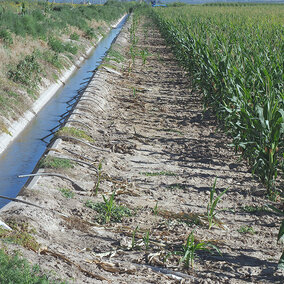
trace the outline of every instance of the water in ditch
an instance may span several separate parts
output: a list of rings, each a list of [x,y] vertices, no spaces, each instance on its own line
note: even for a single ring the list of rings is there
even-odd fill
[[[55,95],[38,114],[36,117],[19,136],[0,156],[0,195],[6,196],[12,198],[16,197],[19,192],[26,182],[28,178],[18,178],[19,175],[31,173],[40,158],[44,152],[47,146],[46,142],[49,142],[52,136],[47,137],[44,142],[40,139],[51,133],[50,130],[56,126],[61,117],[68,109],[68,105],[66,102],[73,98],[77,93],[87,82],[87,78],[90,78],[92,74],[91,71],[98,67],[112,43],[121,30],[127,18],[127,15],[117,27],[112,29],[99,43],[96,48],[90,56],[77,71]],[[0,198],[0,209],[10,201]]]

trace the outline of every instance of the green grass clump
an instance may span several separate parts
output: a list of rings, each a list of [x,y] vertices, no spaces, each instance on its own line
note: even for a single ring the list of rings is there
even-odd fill
[[[40,160],[39,166],[42,168],[46,168],[61,169],[73,168],[74,166],[73,162],[67,159],[63,158],[59,158],[50,156],[46,156]]]
[[[109,199],[109,200],[105,199],[105,202],[101,202],[95,203],[91,201],[87,201],[84,205],[96,211],[99,215],[95,216],[95,220],[99,223],[104,224],[110,222],[121,222],[123,217],[131,216],[132,215],[131,211],[127,207],[120,205],[115,204],[113,200]]]
[[[35,238],[32,234],[35,230],[29,229],[28,224],[24,223],[22,224],[13,223],[8,225],[12,228],[12,231],[7,230],[3,229],[0,228],[0,239],[6,242],[17,244],[21,246],[31,250],[37,252],[40,246],[39,245]]]
[[[118,51],[115,50],[111,48],[108,53],[108,55],[106,59],[106,61],[108,61],[112,60],[117,62],[118,63],[123,62],[125,59],[123,55]]]
[[[0,30],[0,38],[4,43],[4,45],[9,46],[12,44],[13,44],[13,39],[10,32],[7,30]]]
[[[22,84],[32,88],[35,88],[41,81],[41,75],[42,69],[39,63],[35,54],[31,54],[33,55],[26,55],[24,59],[20,60],[18,64],[14,67],[9,70],[7,74],[8,78],[14,81],[14,82]]]
[[[248,213],[257,213],[272,212],[268,207],[264,206],[246,205],[248,206],[244,206],[243,205],[242,210]]]
[[[87,135],[85,131],[77,129],[78,128],[70,127],[63,127],[57,132],[57,136],[63,135],[61,136],[69,136],[78,138],[87,140],[88,141],[92,143],[94,142],[94,139]]]
[[[47,275],[42,275],[42,274],[38,265],[32,266],[29,264],[27,260],[20,257],[19,254],[11,255],[6,254],[2,248],[0,251],[0,283],[26,284],[39,284],[56,283],[55,281],[51,281]]]
[[[69,52],[73,54],[76,54],[78,50],[77,46],[75,46],[70,43],[65,43],[60,40],[56,38],[50,38],[49,42],[48,43],[51,49],[52,50],[57,53]]]
[[[256,233],[252,227],[248,226],[241,226],[237,231],[241,234],[254,234]]]
[[[70,35],[70,39],[73,40],[78,41],[80,37],[79,36],[76,32],[74,32]]]
[[[69,199],[72,199],[73,198],[75,194],[74,193],[71,189],[67,188],[59,188],[58,190],[60,191],[63,196]]]

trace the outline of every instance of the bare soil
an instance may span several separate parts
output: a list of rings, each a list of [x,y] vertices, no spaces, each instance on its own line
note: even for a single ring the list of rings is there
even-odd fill
[[[100,161],[102,165],[97,196],[93,195],[98,181],[98,171],[94,167],[78,162],[73,168],[63,170],[47,169],[43,171],[68,176],[75,184],[59,177],[43,176],[23,190],[19,198],[46,208],[44,209],[12,202],[1,211],[0,218],[8,223],[24,223],[35,230],[31,232],[41,248],[33,250],[13,244],[4,244],[8,250],[17,249],[33,263],[38,263],[45,271],[54,271],[58,277],[72,283],[257,283],[283,283],[283,275],[277,269],[277,263],[281,253],[276,241],[281,218],[263,206],[269,202],[265,197],[265,188],[253,178],[244,162],[240,162],[229,146],[230,141],[218,128],[214,115],[209,111],[203,111],[202,94],[192,88],[190,76],[182,70],[152,22],[141,21],[136,34],[138,39],[137,50],[148,49],[149,55],[144,66],[141,56],[137,56],[133,65],[129,51],[130,47],[129,20],[112,48],[125,56],[124,62],[108,61],[95,73],[68,125],[83,130],[95,140],[86,144],[63,137],[50,146],[49,155],[80,160],[98,167]],[[85,206],[86,201],[103,202],[102,194],[108,199],[115,190],[115,204],[125,206],[131,210],[131,216],[123,217],[121,222],[98,223],[99,214],[94,210]],[[192,230],[197,240],[210,242],[218,247],[223,255],[198,250],[193,268],[184,266],[176,252],[181,250]],[[216,189],[218,193],[229,188],[219,203],[215,226],[209,230],[206,212],[210,191],[217,176]],[[66,198],[60,193],[59,188],[68,188],[75,193],[74,198]],[[145,240],[149,230],[149,245]]]

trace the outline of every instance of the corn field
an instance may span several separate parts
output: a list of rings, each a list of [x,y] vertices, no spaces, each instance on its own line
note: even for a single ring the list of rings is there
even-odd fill
[[[159,8],[153,9],[153,16],[164,36],[171,45],[176,56],[193,79],[195,87],[203,91],[205,107],[211,107],[231,138],[235,150],[247,161],[253,173],[261,179],[271,193],[277,189],[277,179],[283,174],[284,164],[284,87],[284,6],[280,5],[222,6],[188,6],[183,7]]]

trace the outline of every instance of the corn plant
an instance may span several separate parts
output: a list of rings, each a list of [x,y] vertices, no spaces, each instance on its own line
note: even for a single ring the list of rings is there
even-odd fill
[[[283,63],[284,59],[283,46],[283,21],[284,7],[262,5],[264,6],[246,6],[241,9],[231,6],[226,6],[221,9],[216,7],[188,6],[180,8],[152,9],[153,16],[167,42],[171,45],[176,57],[193,78],[195,86],[203,90],[204,105],[213,109],[218,119],[232,139],[236,152],[240,153],[242,157],[248,161],[253,173],[260,178],[267,187],[269,194],[276,189],[276,179],[283,173],[284,147],[284,83]]]
[[[133,251],[136,245],[136,234],[139,228],[137,225],[136,227],[133,231],[132,235],[131,248]]]
[[[91,194],[91,196],[93,195],[97,195],[98,193],[99,188],[101,180],[102,172],[102,164],[103,160],[101,161],[100,162],[98,166],[98,174],[96,183]]]
[[[110,197],[108,200],[104,195],[103,196],[102,194],[105,205],[105,223],[109,223],[110,222],[113,211],[113,210],[115,207],[114,199],[115,197],[115,190]]]
[[[221,254],[220,250],[214,245],[209,242],[203,241],[200,242],[196,240],[192,231],[187,238],[186,242],[183,246],[182,244],[182,249],[178,251],[175,251],[175,254],[178,255],[182,256],[180,260],[180,263],[184,263],[185,267],[189,268],[189,264],[192,268],[194,267],[194,263],[197,251],[206,251],[211,252],[211,249],[217,250],[215,251],[221,255]]]
[[[149,231],[150,230],[146,231],[145,235],[143,237],[143,242],[145,246],[145,249],[148,250],[149,248]]]
[[[216,186],[217,178],[215,178],[214,183],[210,192],[209,201],[207,207],[207,217],[209,225],[209,229],[211,229],[215,224],[215,215],[217,214],[216,209],[218,203],[223,195],[227,192],[228,188],[227,188],[223,191],[214,199],[214,196],[216,192]]]
[[[143,65],[145,65],[147,60],[147,57],[151,55],[150,54],[147,49],[142,49],[140,52],[141,58],[142,56]]]

